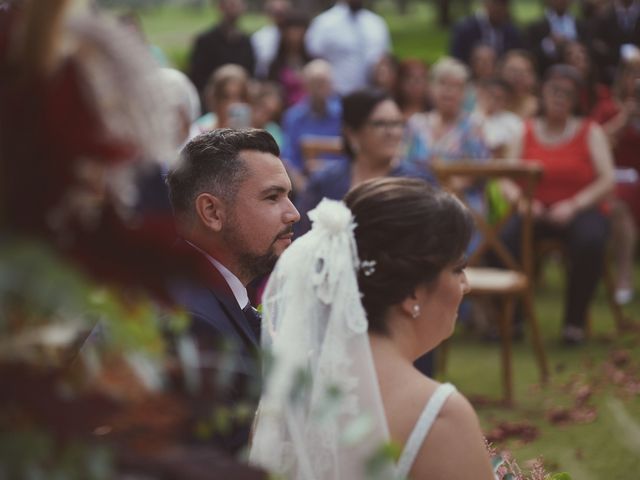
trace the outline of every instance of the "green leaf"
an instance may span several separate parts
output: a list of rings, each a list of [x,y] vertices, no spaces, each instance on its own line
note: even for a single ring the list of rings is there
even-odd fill
[[[569,474],[565,472],[562,472],[560,473],[553,474],[550,478],[549,476],[549,480],[572,480],[572,478]]]

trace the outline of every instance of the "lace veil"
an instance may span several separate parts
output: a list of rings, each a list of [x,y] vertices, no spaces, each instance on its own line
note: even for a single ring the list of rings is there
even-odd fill
[[[287,479],[334,479],[393,478],[394,466],[380,454],[390,439],[367,333],[367,319],[361,303],[357,280],[357,270],[360,264],[353,232],[355,225],[351,212],[343,203],[325,199],[308,215],[313,223],[311,231],[294,242],[280,258],[267,286],[263,300],[263,346],[267,355],[265,389],[263,393],[255,426],[249,461]]]

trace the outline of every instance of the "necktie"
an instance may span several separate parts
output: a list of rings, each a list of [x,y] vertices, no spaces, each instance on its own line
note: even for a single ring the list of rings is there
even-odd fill
[[[243,312],[246,319],[256,339],[259,343],[261,335],[261,316],[259,312],[249,303],[244,307]]]

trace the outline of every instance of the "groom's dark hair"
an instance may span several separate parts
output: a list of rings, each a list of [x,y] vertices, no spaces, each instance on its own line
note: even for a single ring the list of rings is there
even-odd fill
[[[473,229],[473,222],[470,212],[455,197],[418,179],[400,178],[381,178],[362,183],[346,195],[345,202],[354,215],[356,226],[355,237],[361,261],[375,261],[374,270],[362,268],[358,276],[359,289],[363,295],[362,302],[368,317],[369,329],[381,333],[388,332],[384,320],[388,308],[401,302],[414,291],[419,284],[433,282],[446,266],[460,259],[464,253],[470,240]]]
[[[195,215],[194,201],[201,192],[208,192],[228,202],[233,201],[240,185],[246,177],[248,170],[239,153],[245,150],[253,150],[272,154],[276,156],[280,155],[279,147],[272,136],[266,130],[256,129],[240,129],[220,128],[199,135],[190,141],[182,150],[177,165],[168,173],[167,180],[170,200],[176,217],[188,218]]]

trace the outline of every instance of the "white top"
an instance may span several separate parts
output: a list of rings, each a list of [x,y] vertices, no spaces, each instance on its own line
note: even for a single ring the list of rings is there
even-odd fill
[[[189,241],[184,241],[202,253],[214,266],[221,274],[230,288],[237,302],[241,309],[244,309],[249,303],[248,293],[245,287],[239,279],[221,263],[200,248]]]
[[[333,69],[333,77],[335,90],[341,95],[345,95],[357,89],[368,85],[370,72],[375,64],[385,52],[390,51],[391,45],[389,30],[383,18],[367,9],[361,9],[354,14],[345,3],[339,2],[333,7],[319,15],[313,20],[307,32],[305,40],[308,51],[312,56],[324,58],[330,63]]]
[[[269,66],[276,56],[280,41],[280,32],[276,25],[270,24],[264,26],[251,35],[251,42],[256,60],[255,69],[255,76],[259,78],[267,78]]]
[[[487,116],[477,111],[472,114],[472,117],[482,125],[483,138],[488,147],[493,150],[503,146],[512,144],[514,140],[522,136],[524,129],[524,123],[520,117],[509,111],[501,111],[489,116]]]
[[[435,391],[427,403],[407,441],[397,465],[397,478],[407,478],[412,466],[419,451],[444,404],[448,397],[457,390],[452,384],[446,383],[440,385]]]

